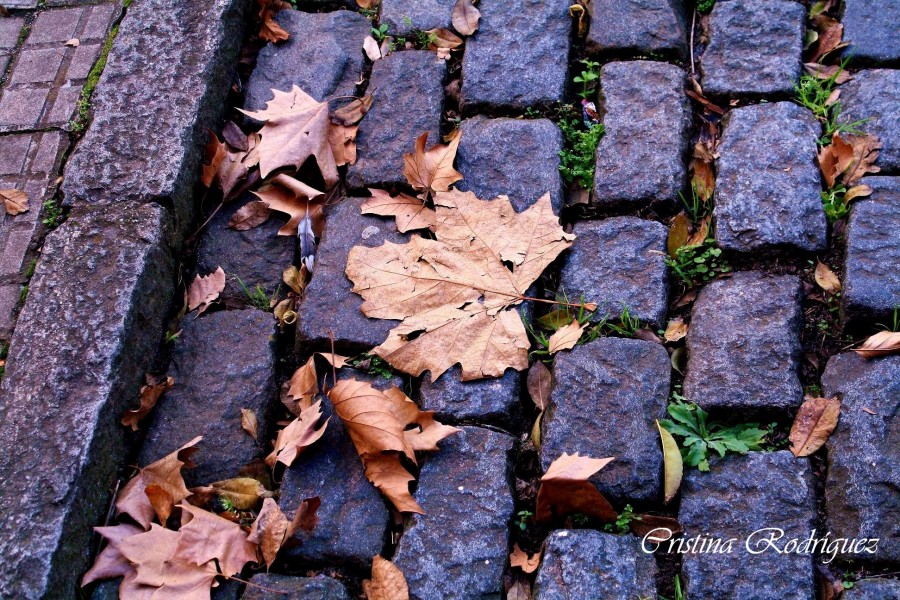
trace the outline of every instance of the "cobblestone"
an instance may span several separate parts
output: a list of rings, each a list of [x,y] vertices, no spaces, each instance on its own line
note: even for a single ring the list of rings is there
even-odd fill
[[[900,177],[867,177],[861,181],[873,189],[872,195],[856,202],[852,209],[847,228],[842,297],[845,318],[851,321],[890,322],[894,310],[900,303],[900,248],[896,242],[900,237]]]
[[[829,361],[822,378],[826,396],[838,395],[842,401],[840,421],[827,443],[828,467],[825,488],[825,501],[828,529],[833,537],[879,539],[876,554],[841,554],[843,560],[884,562],[900,560],[900,481],[900,427],[894,418],[900,406],[900,355],[867,360],[851,352],[834,356]]]
[[[506,118],[492,119],[476,117],[463,121],[461,128],[462,135],[457,156],[457,168],[464,177],[455,187],[460,190],[473,192],[481,199],[490,199],[507,194],[517,212],[525,210],[546,193],[550,193],[554,210],[558,215],[563,205],[563,184],[559,171],[559,153],[563,148],[562,134],[557,126],[548,119],[526,120]]]
[[[468,39],[462,67],[463,81],[461,92],[461,102],[465,111],[471,113],[483,108],[513,108],[517,109],[550,104],[563,100],[568,78],[567,60],[569,56],[571,20],[568,14],[568,5],[563,1],[523,0],[517,3],[501,2],[486,2],[478,6],[481,16],[478,31]]]
[[[692,470],[686,472],[681,491],[682,497],[678,520],[685,530],[684,537],[721,538],[723,547],[733,537],[732,552],[687,553],[682,555],[682,569],[689,588],[708,598],[749,598],[795,600],[812,600],[816,598],[813,558],[812,554],[765,552],[749,553],[748,547],[756,551],[766,547],[764,528],[778,528],[785,532],[778,544],[783,544],[792,538],[802,542],[809,538],[816,525],[816,507],[812,473],[807,459],[796,459],[788,450],[768,453],[756,452],[711,462],[711,473]],[[748,536],[759,530],[764,530],[754,538]]]
[[[656,595],[655,579],[657,572],[656,563],[652,555],[642,551],[640,540],[630,536],[619,536],[587,530],[558,530],[550,533],[534,587],[534,600],[577,600],[594,597],[601,589],[605,600],[632,600],[636,598],[650,598]]]
[[[388,24],[390,34],[407,35],[415,31],[423,31],[440,28],[451,28],[451,12],[456,0],[382,0],[381,6],[380,24]]]
[[[422,467],[415,497],[427,514],[413,516],[398,545],[394,561],[404,574],[410,586],[410,597],[419,600],[445,600],[501,595],[502,577],[507,558],[509,542],[508,522],[513,518],[514,505],[508,481],[508,455],[515,441],[510,435],[476,427],[464,427],[461,431],[440,442],[440,451],[429,458]]]
[[[877,136],[882,145],[876,164],[881,168],[883,174],[900,174],[900,115],[896,109],[896,100],[900,92],[900,70],[874,69],[857,72],[850,81],[840,87],[841,121],[848,122],[867,120],[859,127],[866,133]]]
[[[900,4],[895,0],[847,0],[844,4],[844,11],[841,20],[843,27],[843,39],[849,41],[850,45],[844,51],[844,56],[851,58],[853,65],[866,64],[873,64],[896,67],[900,65],[900,36],[897,25],[900,21]]]
[[[801,57],[806,16],[805,6],[791,0],[757,0],[753,2],[725,1],[716,3],[709,17],[710,42],[700,60],[703,90],[708,96],[781,97],[791,95],[801,74]]]
[[[900,580],[890,579],[872,579],[855,582],[851,589],[845,591],[842,596],[843,600],[900,600]]]
[[[406,185],[406,180],[403,174],[403,153],[414,152],[416,139],[424,132],[429,132],[429,146],[440,142],[439,128],[443,104],[443,81],[446,71],[445,63],[437,59],[434,51],[398,51],[374,63],[368,90],[374,90],[374,103],[359,127],[357,138],[358,161],[348,169],[347,182],[350,189],[386,185]]]
[[[664,0],[599,0],[593,4],[593,12],[587,40],[588,51],[602,56],[645,55],[661,55],[676,59],[683,59],[687,52],[687,28],[684,9],[681,3]]]
[[[788,250],[819,251],[827,245],[827,224],[820,197],[821,179],[815,162],[816,140],[820,134],[820,126],[809,111],[789,102],[744,107],[732,110],[725,118],[724,129],[718,151],[715,205],[716,241],[723,250],[741,253],[782,249]]]
[[[282,10],[275,19],[290,35],[289,40],[275,44],[269,44],[260,51],[256,66],[247,86],[245,108],[251,111],[262,110],[273,96],[272,89],[288,91],[296,84],[308,94],[320,101],[334,97],[355,95],[356,85],[361,79],[365,64],[362,48],[363,40],[370,34],[371,22],[358,13],[350,11],[338,11],[327,13],[308,13],[292,10]]]
[[[566,352],[557,354],[553,366],[555,385],[551,394],[551,402],[542,419],[541,463],[544,470],[562,454],[576,452],[596,458],[616,457],[611,463],[591,479],[608,499],[621,508],[626,502],[646,504],[659,500],[662,460],[655,420],[664,417],[670,382],[670,362],[664,347],[651,342],[618,338],[602,338]]]
[[[447,420],[454,422],[471,420],[502,425],[508,425],[521,419],[522,407],[520,399],[520,388],[523,377],[519,372],[509,370],[500,378],[461,382],[459,368],[454,367],[435,382],[431,382],[430,375],[423,379],[420,390],[422,409],[435,411],[437,417],[442,421]]]
[[[560,277],[561,287],[571,302],[578,302],[582,296],[588,302],[598,302],[598,316],[618,317],[625,306],[631,316],[658,326],[664,325],[668,302],[668,274],[665,261],[667,229],[661,224],[632,217],[619,217],[598,221],[582,221],[575,225],[576,241],[564,258]]]
[[[301,598],[311,600],[351,600],[345,588],[339,581],[323,575],[312,577],[296,577],[266,573],[260,573],[253,576],[250,581],[258,587],[248,586],[241,600],[288,600]],[[272,592],[262,588],[278,590],[283,593]]]
[[[684,72],[675,65],[645,61],[608,63],[601,70],[601,107],[605,114],[603,120],[606,131],[597,148],[593,201],[602,210],[633,210],[655,202],[670,206],[677,202],[677,195],[685,186],[686,169],[685,164],[691,118],[689,102],[683,91],[686,82]]]
[[[733,277],[712,282],[701,291],[692,311],[692,319],[687,336],[688,360],[683,392],[687,398],[705,408],[751,409],[759,407],[787,410],[800,405],[803,393],[798,374],[799,360],[801,352],[799,333],[802,321],[800,281],[794,276],[769,276],[753,271],[736,273]]]

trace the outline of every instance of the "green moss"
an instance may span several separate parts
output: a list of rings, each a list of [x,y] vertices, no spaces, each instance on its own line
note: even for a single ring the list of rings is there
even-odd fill
[[[106,66],[111,49],[119,30],[119,23],[112,27],[99,56],[91,70],[82,89],[77,106],[77,114],[69,124],[69,129],[75,133],[83,133],[90,121],[91,97]],[[125,0],[123,6],[127,8],[132,0]]]

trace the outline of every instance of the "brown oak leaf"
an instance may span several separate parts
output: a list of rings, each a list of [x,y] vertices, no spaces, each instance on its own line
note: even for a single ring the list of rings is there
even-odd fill
[[[617,515],[607,500],[588,479],[614,459],[610,458],[596,459],[575,453],[571,455],[565,453],[552,463],[542,478],[537,498],[536,519],[543,524],[553,519],[577,513],[597,518],[605,522],[614,522]]]
[[[167,391],[173,387],[175,382],[173,377],[166,377],[161,382],[150,381],[148,377],[148,383],[140,388],[140,405],[138,409],[132,410],[127,410],[121,421],[122,425],[131,427],[132,431],[137,431],[139,422],[146,417],[155,406],[160,397]]]
[[[402,233],[420,229],[434,229],[436,213],[433,209],[426,207],[422,200],[402,193],[392,197],[387,191],[369,188],[369,192],[373,195],[361,207],[362,214],[373,214],[382,216],[395,217],[397,230]]]
[[[198,316],[204,312],[212,302],[216,300],[224,289],[226,281],[224,270],[219,266],[214,272],[205,276],[197,275],[189,288],[187,301],[188,307],[188,311],[198,310]]]

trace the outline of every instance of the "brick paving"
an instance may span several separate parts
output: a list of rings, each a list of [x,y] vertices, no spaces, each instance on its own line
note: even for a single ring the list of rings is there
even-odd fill
[[[865,361],[845,347],[900,305],[897,191],[896,53],[888,43],[896,29],[872,25],[873,1],[846,0],[846,28],[861,59],[841,91],[847,118],[864,119],[883,144],[880,175],[863,178],[873,193],[856,201],[846,222],[828,225],[819,194],[824,189],[815,161],[821,124],[791,98],[802,68],[807,6],[791,0],[718,0],[689,64],[691,13],[681,1],[597,0],[585,38],[577,39],[567,1],[480,1],[481,27],[450,62],[422,49],[401,49],[371,65],[361,50],[371,26],[385,22],[393,35],[448,25],[453,1],[386,0],[371,21],[350,2],[308,0],[276,17],[292,39],[264,46],[242,89],[234,73],[250,3],[237,0],[137,0],[129,7],[92,104],[94,120],[83,138],[67,130],[80,90],[120,9],[114,2],[6,2],[17,10],[0,22],[0,187],[26,189],[32,210],[0,222],[0,339],[13,335],[0,403],[0,499],[0,597],[70,597],[88,562],[91,526],[102,522],[117,466],[131,456],[143,465],[202,433],[207,439],[191,485],[234,476],[264,456],[283,412],[276,399],[290,367],[319,349],[356,355],[383,341],[394,322],[366,318],[344,272],[350,248],[404,242],[391,220],[359,213],[366,186],[404,187],[402,156],[425,130],[432,145],[458,123],[463,135],[456,161],[465,188],[487,199],[506,193],[520,212],[548,191],[560,220],[579,237],[533,292],[594,300],[613,322],[625,307],[643,328],[635,340],[616,332],[555,356],[550,403],[537,425],[522,372],[487,381],[461,382],[456,367],[437,380],[351,372],[381,388],[396,384],[427,410],[463,430],[422,463],[414,495],[427,515],[399,518],[365,477],[351,440],[326,398],[322,410],[332,418],[324,437],[283,474],[278,503],[290,515],[306,497],[322,496],[318,529],[284,552],[270,574],[244,574],[263,585],[331,598],[354,597],[375,553],[390,557],[404,572],[415,600],[501,597],[512,580],[528,581],[539,599],[671,597],[676,573],[692,598],[814,599],[823,556],[762,554],[645,554],[639,541],[572,518],[537,533],[527,516],[540,473],[564,451],[617,459],[590,480],[615,504],[677,517],[687,536],[741,537],[771,526],[803,540],[815,528],[848,537],[883,537],[877,557],[839,556],[833,572],[887,573],[887,581],[858,583],[856,598],[891,597],[900,565],[897,459],[898,357]],[[182,244],[200,220],[195,186],[207,127],[220,131],[227,90],[242,90],[244,108],[260,109],[275,88],[299,85],[318,99],[367,92],[376,100],[358,129],[358,161],[343,173],[343,196],[328,205],[313,277],[298,308],[297,326],[283,330],[259,307],[250,308],[239,281],[275,294],[284,268],[297,261],[297,239],[274,236],[283,218],[242,233],[226,227],[230,216],[254,197],[243,196],[214,218],[193,247]],[[726,421],[790,422],[803,398],[816,389],[843,397],[841,422],[826,448],[807,460],[782,449],[711,460],[710,473],[688,468],[678,501],[662,503],[663,460],[656,425],[676,392]],[[736,271],[686,291],[666,264],[668,226],[689,191],[689,150],[715,120],[720,130],[710,238]],[[596,152],[590,203],[571,205],[577,194],[559,175],[559,152],[567,148],[557,102],[579,105],[573,80],[586,56],[601,62],[595,101],[606,132]],[[222,265],[229,276],[223,305],[198,318],[188,315],[174,344],[155,352],[177,306],[176,259],[204,274]],[[119,419],[158,354],[169,361],[152,367],[178,381],[146,422],[147,434],[127,454]],[[57,195],[59,173],[70,218],[43,241],[40,206]],[[845,287],[841,298],[823,299],[810,274],[817,258],[837,267]],[[528,578],[507,563],[512,543],[542,547],[544,563]],[[690,322],[686,340],[663,345],[655,338],[674,316]],[[720,121],[690,99],[690,75],[725,112]],[[261,421],[258,441],[240,430],[240,408],[254,407]],[[44,245],[18,324],[13,323],[31,260]],[[57,444],[20,462],[21,446],[51,435]],[[115,581],[91,589],[93,600],[116,597]],[[840,332],[827,339],[817,333],[822,312]],[[239,584],[216,590],[216,599],[242,597]],[[30,522],[26,552],[13,534]],[[887,0],[884,15],[896,14],[900,3]],[[528,305],[525,320],[547,312]],[[243,598],[266,597],[248,585]]]

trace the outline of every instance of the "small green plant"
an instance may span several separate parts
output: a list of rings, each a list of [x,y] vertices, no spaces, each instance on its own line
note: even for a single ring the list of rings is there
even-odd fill
[[[900,305],[895,305],[893,312],[893,317],[891,326],[886,325],[882,325],[885,329],[894,332],[900,332]]]
[[[366,353],[353,358],[348,361],[348,364],[354,368],[385,379],[391,379],[394,375],[394,371],[390,364],[380,357],[374,354]]]
[[[534,517],[534,513],[530,511],[526,510],[522,510],[517,512],[517,516],[514,520],[514,525],[518,527],[521,531],[525,531],[527,529],[529,521]]]
[[[698,12],[705,13],[710,13],[715,4],[716,0],[698,0],[696,7]]]
[[[640,516],[635,515],[632,506],[628,503],[618,516],[614,524],[608,524],[604,525],[604,532],[613,533],[621,535],[627,534],[630,530],[630,525],[632,521],[641,520]]]
[[[803,74],[795,88],[798,103],[812,112],[817,119],[823,124],[823,135],[819,140],[820,145],[830,144],[833,134],[852,134],[857,135],[862,133],[861,128],[867,120],[859,120],[851,122],[839,122],[841,107],[840,101],[833,100],[832,95],[837,85],[837,81],[843,71],[844,63],[830,77],[823,79],[811,74]]]
[[[412,27],[413,23],[411,17],[408,15],[404,15],[402,18],[403,23],[408,27]]]
[[[416,31],[414,35],[415,35],[415,43],[419,49],[426,49],[432,45],[437,43],[437,37],[434,33],[430,33],[425,31]]]
[[[566,142],[566,148],[559,152],[560,160],[559,170],[566,183],[575,184],[584,189],[590,189],[593,184],[595,165],[595,156],[597,147],[605,132],[603,124],[594,124],[585,129],[580,126],[578,119],[561,119],[558,124]]]
[[[372,27],[371,32],[372,36],[376,41],[381,42],[388,36],[388,32],[389,26],[385,22],[377,27]]]
[[[250,305],[261,310],[267,311],[271,309],[274,300],[277,296],[280,289],[280,285],[276,290],[272,297],[270,298],[263,287],[258,283],[253,289],[248,288],[242,280],[238,276],[237,280],[248,299]]]
[[[34,274],[37,264],[37,259],[32,259],[29,263],[25,270],[24,275],[26,279],[30,279]]]
[[[169,331],[165,333],[165,343],[168,344],[174,343],[180,336],[182,330],[177,330],[173,331]]]
[[[712,238],[707,238],[703,244],[694,246],[684,246],[677,249],[674,258],[667,256],[665,260],[667,264],[676,276],[688,287],[692,287],[702,282],[708,281],[721,274],[729,272],[731,268]]]
[[[708,419],[708,413],[694,403],[687,402],[684,397],[677,393],[673,393],[673,401],[667,407],[668,414],[673,418],[660,420],[660,424],[673,435],[682,438],[680,446],[683,459],[686,465],[696,467],[701,471],[709,471],[708,453],[710,448],[723,457],[729,452],[741,454],[762,450],[767,438],[772,432],[772,428],[761,429],[758,423],[748,423],[728,426]]]
[[[710,213],[710,207],[708,203],[702,199],[698,193],[696,185],[692,184],[690,193],[690,197],[686,197],[683,193],[679,192],[678,196],[685,210],[686,215],[692,223],[698,223]]]
[[[845,217],[850,213],[850,205],[845,200],[846,189],[842,184],[837,184],[832,189],[820,192],[823,207],[827,218],[832,223]]]
[[[372,20],[376,19],[378,15],[378,11],[377,8],[359,8],[359,13],[363,15],[366,19]]]
[[[91,69],[82,88],[77,105],[76,116],[67,124],[71,132],[78,134],[83,133],[90,120],[91,97],[105,68],[111,48],[119,30],[119,23],[112,27],[98,58]],[[128,8],[132,0],[127,0],[123,4],[123,8]]]
[[[55,200],[51,199],[44,202],[43,206],[44,208],[44,217],[42,222],[47,228],[54,229],[62,222],[63,210],[61,206],[59,206]]]
[[[618,321],[610,321],[604,317],[599,326],[600,329],[604,329],[625,337],[633,337],[640,328],[640,321],[638,317],[631,315],[630,310],[628,306],[623,305]]]
[[[29,292],[29,285],[26,284],[21,287],[20,292],[19,302],[24,303],[27,298],[27,296]]]
[[[600,75],[599,70],[599,62],[584,59],[579,61],[585,68],[579,75],[573,78],[573,82],[582,84],[582,90],[577,94],[584,99],[588,99],[595,93],[596,87],[596,83],[599,79]]]

